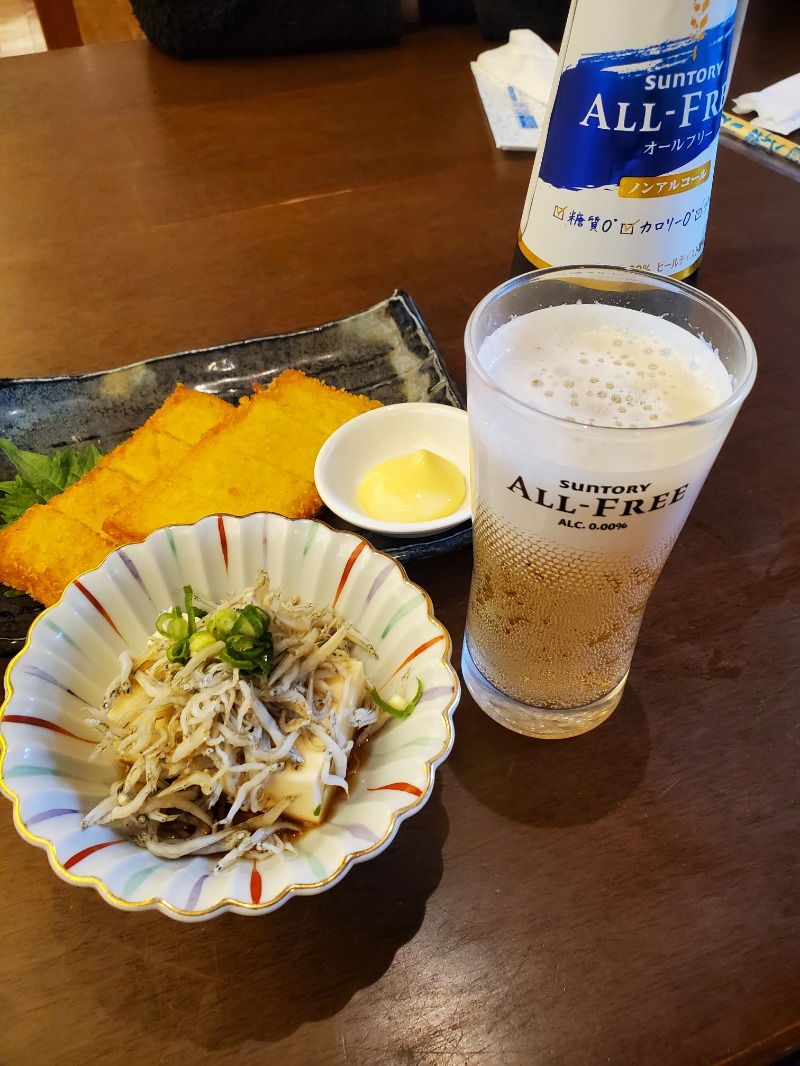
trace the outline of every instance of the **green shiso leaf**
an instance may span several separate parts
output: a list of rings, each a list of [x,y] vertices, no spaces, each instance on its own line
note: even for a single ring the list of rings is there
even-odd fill
[[[68,446],[49,456],[22,450],[7,439],[0,437],[0,449],[18,472],[13,481],[0,482],[0,525],[7,525],[17,520],[33,505],[45,503],[91,470],[103,455],[93,443],[83,446]]]

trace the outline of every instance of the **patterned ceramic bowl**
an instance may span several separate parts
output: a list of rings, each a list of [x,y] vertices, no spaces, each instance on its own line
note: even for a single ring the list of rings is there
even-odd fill
[[[272,911],[294,894],[316,894],[336,883],[352,865],[378,854],[389,844],[403,819],[421,809],[432,791],[435,768],[447,757],[453,742],[452,716],[459,697],[459,681],[450,663],[451,640],[434,617],[429,597],[407,579],[400,565],[354,534],[334,530],[319,522],[257,514],[244,517],[212,516],[192,525],[160,529],[142,543],[116,550],[97,569],[72,582],[58,603],[42,613],[31,628],[24,648],[9,666],[0,729],[0,788],[13,801],[15,825],[24,839],[46,850],[55,873],[72,884],[95,887],[110,904],[126,910],[158,909],[179,920],[198,921],[227,911],[248,914]],[[98,739],[86,722],[88,706],[97,705],[110,681],[118,672],[121,651],[141,652],[159,611],[182,601],[182,586],[190,583],[199,596],[218,601],[251,586],[259,569],[267,569],[272,583],[310,601],[333,604],[379,653],[367,670],[377,688],[410,669],[425,687],[419,704],[408,718],[390,720],[369,744],[368,754],[351,782],[349,798],[336,804],[328,821],[298,837],[295,855],[246,857],[219,873],[212,873],[215,858],[198,856],[174,860],[160,860],[103,825],[82,829],[81,818],[106,794],[114,776],[114,764],[87,761]]]

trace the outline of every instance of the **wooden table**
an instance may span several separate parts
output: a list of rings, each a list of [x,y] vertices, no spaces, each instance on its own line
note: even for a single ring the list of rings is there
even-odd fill
[[[456,716],[457,742],[425,810],[402,826],[391,848],[321,896],[297,899],[260,920],[227,916],[192,927],[153,914],[125,915],[54,877],[43,854],[16,837],[8,804],[0,812],[0,1061],[8,1066],[179,1062],[317,1064],[763,1064],[800,1045],[798,766],[800,475],[797,442],[800,185],[748,155],[721,148],[701,283],[745,321],[759,350],[760,375],[651,599],[627,693],[609,722],[584,738],[550,744],[525,740],[490,722],[465,693]],[[401,286],[415,298],[458,382],[464,387],[463,328],[474,303],[506,275],[532,160],[494,149],[467,64],[485,46],[470,28],[420,30],[394,50],[290,59],[182,65],[137,42],[11,59],[0,64],[0,335],[4,375],[42,375],[110,367],[159,354],[307,326],[361,310]],[[466,550],[411,567],[410,576],[428,590],[459,654],[471,557]],[[759,88],[768,47],[773,79],[792,72],[791,11],[778,33],[756,17],[760,38],[743,43],[738,89]]]

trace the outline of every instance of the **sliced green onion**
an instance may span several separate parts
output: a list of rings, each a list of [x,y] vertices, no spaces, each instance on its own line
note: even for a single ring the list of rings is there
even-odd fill
[[[269,657],[272,652],[272,642],[271,635],[267,635],[267,639],[262,639],[258,640],[243,634],[232,634],[226,639],[226,644],[231,652],[238,652],[248,657],[263,655]]]
[[[251,660],[261,657],[263,653],[263,646],[249,637],[242,634],[235,634],[230,636],[226,642],[226,648],[229,654],[246,659]]]
[[[191,585],[183,585],[185,612],[187,617],[188,635],[190,636],[194,634],[196,629],[195,609],[193,603],[193,593]]]
[[[371,699],[379,709],[397,718],[406,718],[411,714],[418,704],[423,693],[424,689],[422,681],[418,678],[417,681],[417,690],[414,696],[410,702],[404,706],[397,707],[394,703],[382,699],[375,687],[371,691]]]
[[[237,612],[231,609],[224,608],[215,612],[206,622],[206,629],[210,632],[218,639],[226,639],[233,629],[238,617]]]
[[[269,626],[269,618],[262,610],[254,605],[247,605],[238,611],[238,617],[231,631],[232,634],[242,634],[249,637],[261,638]]]
[[[217,643],[216,639],[212,634],[205,630],[197,630],[189,637],[188,644],[190,652],[193,655],[204,648],[214,643]]]
[[[188,639],[183,639],[170,645],[167,650],[167,657],[169,661],[181,664],[185,664],[190,659],[190,649]]]
[[[180,641],[184,639],[188,636],[188,624],[178,607],[174,607],[170,612],[165,612],[159,615],[156,621],[156,629],[162,635],[174,641]]]
[[[264,677],[271,671],[271,664],[266,660],[262,658],[257,660],[253,663],[249,672],[258,677]]]
[[[237,669],[244,674],[253,674],[259,676],[263,676],[267,673],[269,668],[267,663],[263,658],[249,659],[241,658],[235,654],[231,654],[226,647],[220,651],[219,656],[220,660]]]
[[[230,653],[226,647],[220,651],[220,660],[234,668],[247,672],[253,665],[252,661],[240,658]]]
[[[270,617],[263,609],[254,605],[246,605],[241,609],[221,608],[210,616],[200,608],[194,606],[192,586],[186,584],[183,588],[185,613],[177,606],[159,615],[156,621],[156,630],[171,641],[167,649],[167,657],[171,662],[185,664],[193,654],[217,642],[222,642],[224,646],[219,653],[219,659],[242,673],[260,676],[268,674],[272,667],[273,638],[269,631]],[[204,628],[197,629],[198,618],[205,618]]]

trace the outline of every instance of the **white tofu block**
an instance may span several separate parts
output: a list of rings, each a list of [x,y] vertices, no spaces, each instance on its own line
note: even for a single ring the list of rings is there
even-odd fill
[[[319,825],[325,817],[336,787],[322,783],[323,770],[329,760],[321,741],[301,737],[295,747],[303,759],[302,765],[287,763],[283,770],[272,776],[262,790],[262,806],[265,800],[278,801],[290,796],[295,797],[284,811],[286,816],[309,825]],[[336,715],[346,741],[352,740],[355,731],[351,719],[351,712],[363,703],[365,682],[363,664],[354,659],[352,668],[346,677],[339,677],[331,685],[334,695],[331,715]]]

